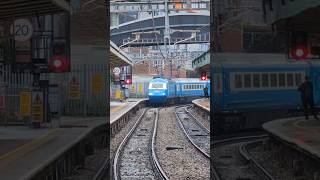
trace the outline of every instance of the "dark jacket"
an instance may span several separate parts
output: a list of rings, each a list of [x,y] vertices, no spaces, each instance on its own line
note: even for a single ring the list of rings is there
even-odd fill
[[[300,85],[298,89],[301,93],[301,99],[304,101],[309,100],[313,100],[313,85],[310,81],[306,81]]]

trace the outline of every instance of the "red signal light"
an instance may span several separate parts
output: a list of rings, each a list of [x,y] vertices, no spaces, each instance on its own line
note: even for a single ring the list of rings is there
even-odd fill
[[[202,72],[201,75],[200,79],[204,81],[205,80],[207,80],[207,77],[206,72]]]
[[[131,79],[126,79],[125,83],[126,81],[126,84],[132,84],[132,83]]]
[[[310,50],[307,47],[303,46],[298,46],[294,48],[293,48],[291,52],[292,59],[293,58],[297,60],[302,60],[306,59],[309,55],[310,54]]]
[[[56,73],[63,72],[67,72],[69,70],[69,66],[68,62],[64,57],[60,56],[52,56],[54,57],[50,58],[48,65],[49,72],[58,72]]]
[[[132,75],[126,75],[125,84],[132,84]]]

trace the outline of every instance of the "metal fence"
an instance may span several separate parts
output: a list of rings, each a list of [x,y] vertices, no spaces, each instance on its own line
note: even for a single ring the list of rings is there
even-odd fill
[[[71,71],[72,72],[59,74],[41,74],[41,80],[49,80],[50,84],[48,88],[49,94],[48,98],[50,113],[60,116],[66,115],[81,116],[105,116],[107,111],[106,86],[106,65],[96,64],[98,65],[80,65],[72,66]],[[0,124],[8,123],[21,124],[25,124],[31,122],[27,119],[23,119],[21,115],[21,92],[32,92],[33,76],[31,73],[21,73],[13,72],[11,67],[2,65],[0,68]]]
[[[107,106],[106,85],[107,80],[106,77],[106,65],[97,65],[86,64],[82,65],[73,66],[71,72],[62,74],[50,74],[44,79],[50,79],[50,82],[55,82],[54,85],[50,87],[49,92],[50,108],[52,112],[59,111],[64,115],[73,115],[96,116],[102,116],[106,115]]]
[[[15,73],[13,72],[11,67],[9,66],[0,66],[0,97],[1,101],[0,110],[0,122],[1,124],[10,122],[15,123],[22,124],[27,122],[23,120],[22,121],[20,114],[20,93],[23,91],[31,91],[32,89],[33,76],[29,73]]]
[[[135,82],[130,85],[126,85],[126,89],[124,93],[120,85],[111,83],[110,86],[110,99],[113,100],[117,100],[123,98],[118,96],[120,93],[122,97],[125,92],[126,97],[131,98],[147,98],[148,96],[148,82]]]

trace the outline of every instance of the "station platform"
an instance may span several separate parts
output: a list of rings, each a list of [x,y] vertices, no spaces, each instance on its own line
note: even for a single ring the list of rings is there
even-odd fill
[[[110,104],[110,124],[114,123],[115,121],[121,117],[121,116],[129,111],[137,105],[142,102],[147,100],[147,98],[140,98],[138,99],[127,99],[127,100],[123,102],[115,101],[111,101]]]
[[[78,118],[80,117],[63,117],[59,120],[54,120],[52,124],[48,125],[48,127],[35,129],[24,126],[0,126],[0,178],[6,180],[13,179],[17,180],[22,179],[28,179],[38,173],[38,171],[44,168],[81,140],[91,132],[95,128],[106,124],[107,122],[104,117]]]
[[[320,160],[320,120],[316,120],[310,117],[309,120],[305,120],[304,117],[295,117],[293,118],[289,118],[271,121],[263,124],[263,128],[272,136],[300,151],[301,151],[309,156]]]
[[[204,99],[197,99],[192,101],[192,103],[201,108],[207,111],[208,112],[210,112],[210,99],[202,98]]]

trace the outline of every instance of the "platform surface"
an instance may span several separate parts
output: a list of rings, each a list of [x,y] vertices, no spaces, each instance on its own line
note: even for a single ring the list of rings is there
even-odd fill
[[[123,102],[110,102],[110,124],[114,123],[117,119],[121,117],[121,116],[129,111],[137,105],[143,101],[145,101],[148,99],[144,99],[140,98],[142,99],[129,99]]]
[[[263,128],[268,132],[286,142],[292,145],[302,151],[315,158],[320,159],[320,120],[316,120],[311,117],[307,120],[304,119],[304,117],[295,117],[293,118],[289,118],[271,121],[263,124]]]
[[[192,103],[204,109],[209,112],[210,112],[210,99],[204,98],[202,99],[197,99],[192,101]]]
[[[56,120],[50,125],[44,128],[35,129],[30,127],[22,126],[0,126],[0,179],[7,180],[14,180],[27,179],[39,170],[43,168],[56,158],[62,153],[64,152],[87,135],[93,128],[103,125],[107,123],[106,118],[96,118],[62,117],[61,120]]]

